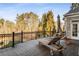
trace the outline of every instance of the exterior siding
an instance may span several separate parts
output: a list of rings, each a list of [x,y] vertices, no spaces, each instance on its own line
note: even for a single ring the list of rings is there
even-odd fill
[[[65,20],[65,24],[66,36],[69,38],[71,38],[72,34],[71,35],[72,30],[71,32],[71,27],[72,21],[79,20],[79,16],[75,17],[66,17]],[[78,29],[78,31],[79,31],[79,30]]]
[[[71,36],[71,25],[70,27],[71,23],[70,25],[70,19],[68,17],[66,20],[66,36],[70,38]]]
[[[64,15],[65,23],[65,27],[66,35],[68,38],[77,39],[79,40],[79,11],[79,5],[77,5],[74,3],[73,5],[72,3],[70,10]],[[73,29],[73,24],[77,24],[78,26],[76,31],[77,31],[76,35],[77,33],[78,35],[74,36],[72,36],[72,33],[74,32],[71,32],[75,30],[76,28],[74,26],[74,30]]]

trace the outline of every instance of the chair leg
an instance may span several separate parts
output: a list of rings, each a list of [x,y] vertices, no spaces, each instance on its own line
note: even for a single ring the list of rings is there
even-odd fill
[[[41,42],[39,42],[39,46],[42,46]]]
[[[61,55],[63,55],[63,52],[61,51],[58,53]]]
[[[54,52],[51,48],[50,50],[50,55],[53,56],[54,54]]]
[[[39,45],[41,45],[41,42],[39,42]]]

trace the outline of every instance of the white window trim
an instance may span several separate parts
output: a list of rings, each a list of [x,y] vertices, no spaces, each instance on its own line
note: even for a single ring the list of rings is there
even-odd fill
[[[79,32],[77,37],[72,36],[72,25],[74,24],[78,24],[78,33],[79,31],[79,22],[71,22],[74,20],[70,21],[71,25],[71,37],[72,39],[76,39],[79,40]]]

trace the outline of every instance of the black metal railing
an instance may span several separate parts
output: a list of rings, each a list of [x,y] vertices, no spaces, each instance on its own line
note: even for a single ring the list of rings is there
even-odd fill
[[[25,32],[21,31],[20,33],[16,33],[14,32],[10,34],[0,34],[0,46],[1,50],[3,48],[11,47],[15,47],[16,44],[25,42],[29,40],[32,40],[44,37],[53,36],[54,32],[53,34],[53,31],[41,31],[29,32]]]

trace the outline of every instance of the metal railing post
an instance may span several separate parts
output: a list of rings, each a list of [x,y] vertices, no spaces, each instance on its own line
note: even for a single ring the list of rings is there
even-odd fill
[[[50,38],[51,36],[51,30],[49,31],[50,33]]]
[[[21,43],[23,43],[23,31],[21,31]]]
[[[14,31],[12,34],[12,47],[14,47]]]
[[[38,31],[36,31],[35,39],[37,39],[38,35]]]
[[[44,38],[45,36],[46,31],[44,29]]]

